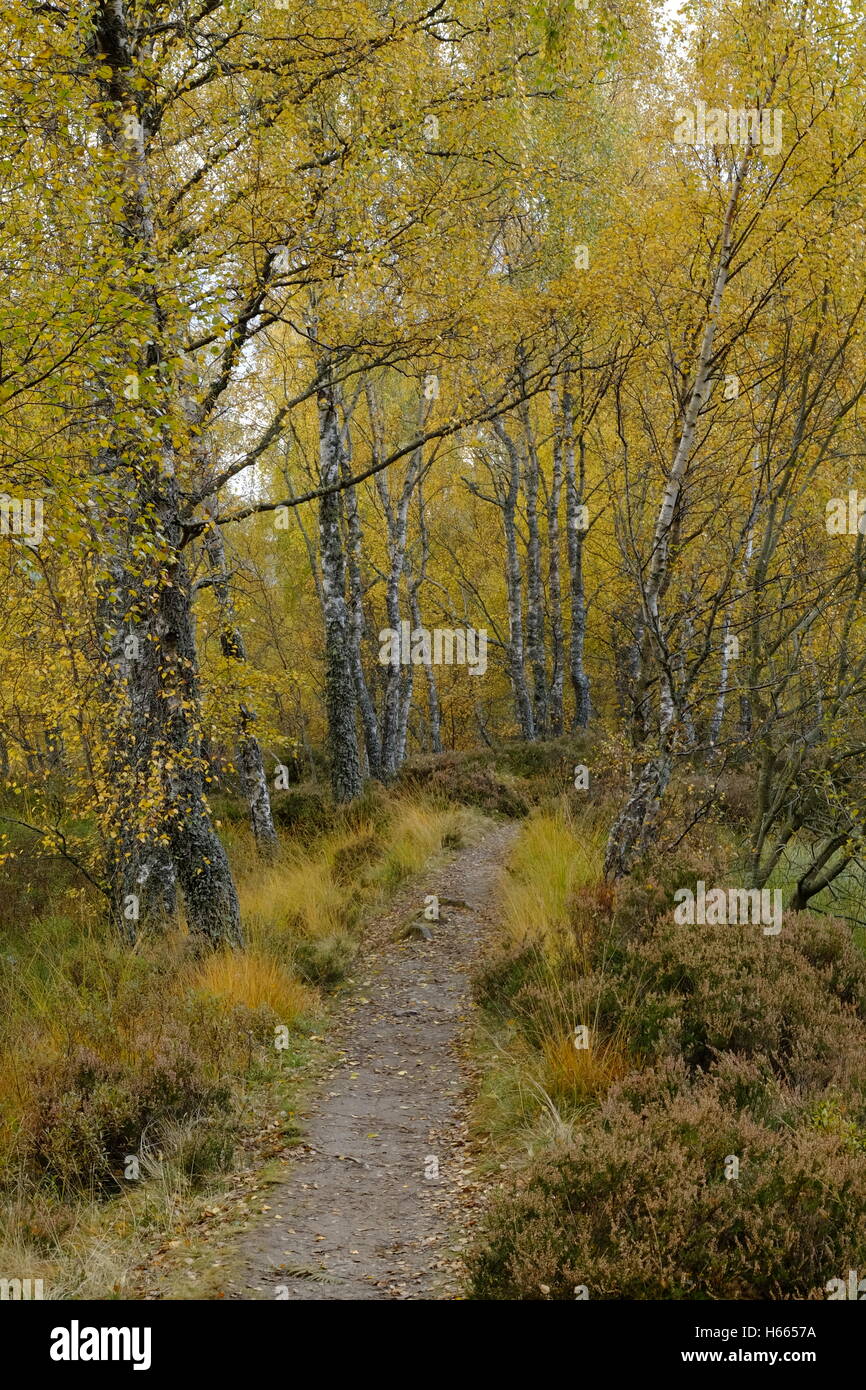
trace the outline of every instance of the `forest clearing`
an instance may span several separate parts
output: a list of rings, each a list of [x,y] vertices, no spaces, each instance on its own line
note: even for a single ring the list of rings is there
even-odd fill
[[[78,1320],[55,1327],[50,1360],[137,1360],[81,1321],[101,1305],[162,1305],[225,1304],[374,1301],[699,1305],[731,1331],[734,1304],[774,1304],[773,1325],[823,1327],[816,1304],[866,1298],[866,347],[866,16],[849,0],[283,0],[0,0],[0,1216],[0,1303],[69,1305]],[[667,1349],[674,1360],[704,1334],[685,1310]]]

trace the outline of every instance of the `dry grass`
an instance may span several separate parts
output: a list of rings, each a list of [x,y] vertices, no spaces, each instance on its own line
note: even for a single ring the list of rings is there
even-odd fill
[[[604,1095],[612,1084],[626,1074],[631,1064],[616,1040],[596,1040],[590,1031],[590,1046],[578,1049],[573,1036],[561,1036],[545,1039],[543,1044],[542,1083],[547,1093],[558,1106],[571,1108]]]
[[[525,823],[512,853],[502,890],[503,926],[508,941],[515,948],[532,944],[540,945],[553,957],[563,949],[564,941],[572,938],[573,908],[581,894],[596,893],[601,880],[604,833],[602,826],[582,821],[579,829],[566,813],[537,812]]]
[[[334,879],[325,854],[303,860],[297,852],[268,867],[262,867],[238,883],[242,917],[252,943],[298,934],[314,938],[328,936],[346,927],[346,892]]]
[[[294,1025],[321,1013],[321,1002],[316,992],[293,978],[274,960],[251,949],[241,953],[229,951],[216,953],[204,960],[198,968],[192,982],[194,990],[233,1006],[240,1004],[254,1010],[264,1007],[271,1009],[285,1024]]]
[[[475,837],[483,820],[479,813],[463,807],[440,806],[401,796],[394,801],[389,829],[388,850],[377,870],[377,877],[384,887],[389,888],[420,871],[444,848],[457,848]]]

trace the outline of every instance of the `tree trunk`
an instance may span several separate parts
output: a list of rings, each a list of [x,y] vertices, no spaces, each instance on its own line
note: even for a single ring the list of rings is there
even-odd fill
[[[548,726],[547,688],[548,684],[545,647],[544,597],[538,503],[540,469],[527,402],[523,402],[519,412],[523,429],[525,451],[524,458],[524,488],[526,500],[527,540],[527,590],[526,651],[533,677],[533,720],[536,737],[545,738]]]
[[[346,520],[346,561],[348,578],[350,629],[351,633],[350,658],[356,695],[361,716],[365,750],[369,775],[379,781],[383,780],[381,761],[381,745],[378,718],[363,666],[363,641],[366,627],[363,603],[364,594],[361,567],[363,536],[355,486],[344,489],[343,493],[344,513]],[[341,471],[344,478],[352,477],[352,450],[350,416],[344,413],[341,455]]]
[[[351,660],[352,632],[345,597],[345,561],[341,534],[339,493],[333,492],[320,498],[319,521],[325,637],[326,703],[331,784],[334,797],[338,803],[349,802],[361,794],[363,783],[356,728],[356,692]],[[341,436],[330,363],[325,356],[318,363],[320,386],[318,391],[320,487],[329,487],[340,481]]]
[[[244,797],[247,801],[250,823],[259,853],[266,859],[272,858],[277,848],[278,841],[273,819],[268,784],[260,744],[254,732],[255,713],[244,699],[239,701],[236,729],[238,765]],[[220,612],[222,653],[226,658],[242,664],[247,660],[245,644],[235,617],[223,536],[212,508],[213,522],[205,534],[205,551],[214,579],[214,590]]]
[[[661,802],[670,780],[672,769],[672,758],[667,752],[644,762],[628,800],[614,823],[607,841],[604,862],[604,876],[611,881],[629,874],[636,858],[647,849]]]
[[[389,627],[399,634],[402,621],[400,587],[406,568],[410,503],[422,471],[422,451],[416,450],[411,455],[396,507],[392,504],[391,495],[384,473],[376,474],[376,482],[387,524],[389,566],[386,578],[386,613]],[[390,664],[385,668],[382,725],[382,767],[386,781],[390,781],[398,772],[404,758],[413,685],[414,670],[412,665]],[[423,428],[430,404],[421,397],[419,429]]]
[[[806,909],[810,900],[830,885],[847,867],[854,855],[844,849],[849,838],[847,833],[841,833],[830,838],[816,855],[806,871],[799,877],[789,905],[790,911],[801,911]],[[839,854],[838,858],[834,860],[835,854]]]
[[[557,424],[560,414],[556,389],[551,387],[551,402],[554,430],[552,456],[552,477],[547,513],[549,559],[548,575],[551,639],[551,677],[549,689],[549,710],[550,732],[553,738],[561,736],[564,730],[564,652],[565,648],[562,603],[560,560],[560,525],[559,514],[562,492],[563,470],[563,446],[562,434]]]
[[[145,95],[131,83],[132,62],[124,0],[101,0],[96,11],[89,51],[111,75],[99,78],[108,112],[103,138],[122,158],[124,203],[120,228],[121,250],[151,325],[151,338],[139,366],[150,374],[152,401],[139,407],[143,427],[139,429],[128,399],[108,401],[118,503],[106,566],[112,579],[103,584],[100,612],[103,619],[109,688],[107,704],[114,716],[106,809],[120,807],[123,813],[108,833],[114,839],[109,868],[116,914],[127,933],[129,898],[170,899],[174,873],[183,893],[188,927],[193,937],[211,944],[242,945],[239,905],[225,851],[213,827],[205,796],[200,739],[200,698],[189,577],[182,550],[181,497],[176,473],[177,437],[185,423],[177,385],[165,361],[173,356],[159,297],[159,261],[150,202]],[[128,137],[117,120],[124,111],[135,118],[135,134]]]
[[[420,590],[426,576],[429,553],[429,541],[424,511],[424,503],[421,483],[419,482],[417,493],[419,535],[421,550],[420,562],[417,575],[413,578],[410,588],[410,608],[413,627],[417,629],[423,626],[420,605]],[[428,728],[430,751],[436,754],[443,752],[441,733],[441,710],[436,679],[431,663],[424,666],[427,688]]]
[[[173,483],[164,489],[169,493],[163,521],[173,555],[165,587],[158,595],[157,646],[161,671],[161,705],[165,712],[165,734],[169,755],[165,762],[168,790],[168,818],[171,851],[183,897],[187,924],[193,935],[213,945],[243,946],[239,906],[225,850],[212,824],[204,787],[204,764],[201,755],[199,714],[201,706],[189,577],[181,548],[183,540],[176,489]]]
[[[723,625],[722,638],[722,647],[718,689],[709,734],[709,745],[711,753],[715,752],[720,737],[725,711],[728,683],[729,661],[728,640],[730,632],[730,614],[726,613]]]
[[[565,462],[567,552],[569,572],[571,620],[569,651],[569,673],[575,701],[573,727],[581,729],[588,726],[591,715],[590,689],[584,663],[587,612],[583,571],[583,532],[581,510],[585,485],[585,447],[582,432],[579,439],[579,471],[576,475],[573,400],[567,379],[563,392],[563,435]]]
[[[517,541],[516,512],[520,483],[520,459],[515,444],[498,417],[493,423],[494,431],[504,446],[509,464],[508,482],[503,509],[503,518],[506,546],[506,582],[509,623],[509,664],[519,729],[524,740],[531,741],[535,739],[533,711],[526,680],[524,665],[524,645],[522,603],[522,579]]]
[[[103,705],[105,725],[111,732],[104,772],[103,819],[108,825],[105,854],[112,917],[119,931],[132,945],[142,930],[159,925],[176,911],[176,873],[164,820],[163,755],[154,749],[162,721],[157,641],[149,636],[154,625],[130,597],[135,585],[130,560],[112,536],[106,546],[108,578],[99,590],[98,619],[105,646]]]

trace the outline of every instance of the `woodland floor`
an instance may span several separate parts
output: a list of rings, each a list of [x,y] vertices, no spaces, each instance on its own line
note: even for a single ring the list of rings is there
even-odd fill
[[[467,1150],[471,1078],[463,1047],[471,1009],[470,974],[491,925],[496,883],[514,828],[503,825],[396,895],[389,911],[368,927],[356,989],[334,1016],[327,1040],[340,1052],[340,1061],[308,1106],[304,1139],[286,1177],[270,1187],[267,1211],[245,1235],[224,1296],[231,1299],[349,1300],[459,1298],[459,1261],[474,1189]],[[441,920],[429,924],[433,939],[394,940],[399,928],[423,909],[425,894],[439,895]],[[438,1162],[438,1178],[430,1177],[432,1157]]]

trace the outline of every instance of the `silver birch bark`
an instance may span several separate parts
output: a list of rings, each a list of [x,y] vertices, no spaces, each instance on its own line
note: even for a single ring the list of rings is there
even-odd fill
[[[400,634],[402,617],[401,598],[401,584],[406,568],[410,504],[421,475],[423,455],[420,449],[411,454],[401,489],[395,506],[385,472],[376,474],[376,483],[386,521],[389,563],[386,578],[386,614],[388,627]],[[385,780],[390,782],[397,773],[404,757],[413,685],[414,666],[389,664],[385,667],[381,741],[381,764]],[[423,427],[430,404],[421,398],[419,429]],[[371,392],[368,398],[371,404],[371,412],[378,421],[379,417]]]
[[[574,405],[569,378],[565,377],[562,402],[563,410],[562,427],[565,467],[566,521],[570,600],[569,674],[575,701],[573,728],[586,728],[591,715],[589,682],[584,663],[587,610],[583,569],[583,531],[581,510],[585,486],[585,446],[582,431],[578,440],[578,466],[576,470]]]
[[[240,699],[235,723],[238,765],[243,793],[247,804],[250,823],[259,853],[266,858],[272,858],[278,842],[273,819],[270,796],[261,747],[254,731],[256,715],[246,700]],[[216,523],[215,506],[210,506],[212,524],[205,533],[204,549],[211,571],[221,624],[220,641],[223,656],[240,664],[246,663],[247,655],[243,636],[236,620],[224,540],[220,527]]]
[[[351,660],[352,630],[345,595],[345,560],[341,530],[339,493],[330,491],[319,500],[319,527],[325,646],[326,706],[331,787],[335,800],[341,804],[355,799],[362,791],[363,781],[356,729],[356,692]],[[319,467],[321,488],[331,488],[340,481],[342,441],[331,363],[326,353],[319,356],[317,363],[319,386],[317,397],[319,428]],[[314,337],[315,326],[308,324]]]
[[[551,389],[551,412],[554,423],[552,451],[552,478],[547,510],[548,552],[548,581],[550,612],[551,650],[551,676],[548,696],[550,731],[552,737],[560,737],[564,730],[564,653],[565,647],[562,602],[560,555],[560,512],[563,478],[563,443],[560,425],[560,408],[557,391],[554,385]]]
[[[509,623],[509,665],[518,723],[522,737],[529,742],[536,739],[532,705],[526,680],[522,602],[522,579],[517,538],[516,515],[521,473],[519,453],[513,440],[499,418],[493,421],[494,432],[504,447],[508,463],[507,484],[502,509],[506,548],[506,588]]]
[[[728,610],[724,618],[722,634],[722,646],[720,664],[718,689],[709,731],[709,747],[711,752],[715,752],[720,736],[724,717],[728,684],[729,657],[730,613]]]
[[[348,583],[350,630],[351,634],[350,659],[364,738],[364,748],[369,776],[382,781],[380,730],[374,702],[369,688],[363,663],[363,645],[366,627],[363,601],[364,591],[361,564],[363,545],[363,533],[357,498],[356,489],[353,485],[343,491],[343,502],[346,525],[346,563]],[[344,479],[351,477],[353,453],[351,433],[351,411],[344,410],[341,451],[341,471]]]
[[[420,603],[420,590],[426,578],[429,555],[429,539],[425,516],[422,484],[419,480],[417,493],[418,521],[420,548],[420,560],[417,574],[413,578],[409,588],[411,620],[414,628],[423,627]],[[443,749],[441,734],[441,708],[438,695],[438,688],[432,664],[424,665],[427,691],[428,733],[431,753],[441,753]]]
[[[540,468],[528,404],[524,400],[519,409],[524,445],[524,489],[526,505],[527,539],[527,577],[526,652],[532,674],[533,686],[533,720],[536,737],[545,738],[548,726],[548,684],[545,645],[544,594],[542,574],[542,558],[538,508]]]

